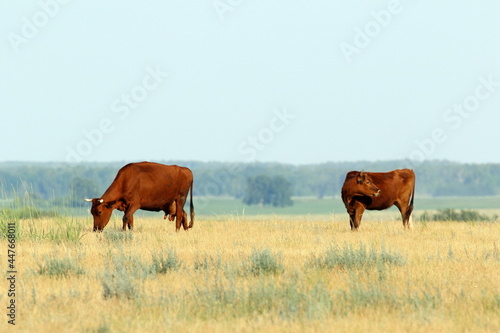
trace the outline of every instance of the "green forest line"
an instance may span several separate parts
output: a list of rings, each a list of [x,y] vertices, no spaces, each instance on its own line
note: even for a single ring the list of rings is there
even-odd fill
[[[248,178],[259,175],[278,176],[284,177],[291,185],[293,196],[322,198],[338,196],[347,171],[360,170],[379,172],[408,167],[416,172],[416,195],[428,197],[495,196],[500,195],[500,164],[466,164],[443,161],[433,161],[413,164],[407,161],[351,162],[332,162],[320,164],[298,165],[275,163],[236,163],[181,161],[155,161],[166,164],[175,164],[189,167],[194,173],[194,195],[200,197],[231,197],[241,199],[245,192]],[[100,196],[112,182],[117,172],[127,162],[67,164],[63,163],[2,162],[0,166],[0,198],[7,199],[28,193],[35,200],[61,200],[78,202],[85,197],[91,198]]]

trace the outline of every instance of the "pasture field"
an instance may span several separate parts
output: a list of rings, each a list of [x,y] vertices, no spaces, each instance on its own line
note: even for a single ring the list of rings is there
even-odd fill
[[[231,197],[194,197],[196,214],[201,215],[207,215],[211,216],[226,215],[244,216],[255,215],[306,215],[310,214],[319,215],[338,215],[345,219],[346,210],[340,197],[327,197],[320,199],[313,197],[293,197],[293,206],[283,207],[278,207],[266,206],[262,207],[257,205],[247,206],[239,199]],[[445,208],[477,210],[497,210],[497,215],[500,210],[500,196],[472,197],[426,197],[418,196],[415,200],[416,216],[418,219],[419,211],[432,211]],[[24,205],[32,205],[42,210],[49,211],[57,211],[59,215],[82,216],[88,216],[90,207],[90,203],[84,203],[83,208],[75,208],[63,207],[59,204],[49,203],[33,203],[29,200],[25,200]],[[19,207],[23,202],[18,197],[18,202],[14,203],[10,200],[0,200],[0,208]],[[149,213],[140,210],[136,212],[137,216],[150,217],[157,217],[161,215],[160,213]],[[396,207],[392,207],[387,211],[394,212],[399,214]],[[380,218],[381,214],[377,214],[373,217]]]
[[[2,331],[39,332],[358,332],[500,332],[500,243],[500,222],[415,222],[413,230],[405,232],[400,221],[390,212],[365,217],[359,232],[351,232],[346,216],[325,215],[281,216],[197,216],[193,229],[176,233],[173,223],[159,217],[137,217],[134,232],[122,232],[120,219],[116,215],[102,233],[91,233],[92,217],[51,217],[23,220],[16,223],[16,327],[10,327],[5,313],[1,324]],[[1,232],[1,271],[7,272],[7,232]],[[5,312],[10,299],[7,294],[8,285],[5,279],[0,294],[0,303]],[[0,227],[6,231],[6,220],[1,220]]]
[[[195,197],[195,207],[197,214],[206,215],[235,215],[239,216],[258,215],[305,215],[310,214],[319,215],[337,215],[345,219],[346,210],[340,197],[326,197],[322,199],[318,199],[314,197],[297,197],[293,198],[294,205],[286,207],[278,207],[266,206],[262,207],[257,205],[249,206],[244,205],[240,199],[229,197]],[[446,208],[481,210],[486,212],[486,210],[495,210],[500,211],[500,197],[496,196],[482,197],[419,197],[415,198],[415,209],[422,211],[426,210],[431,211]],[[399,213],[396,207],[392,207],[387,211]],[[147,216],[156,216],[149,213],[142,213],[139,210],[137,213]],[[88,208],[79,213],[88,215]],[[383,215],[375,214],[374,218],[383,218]],[[419,212],[415,215],[418,219]]]

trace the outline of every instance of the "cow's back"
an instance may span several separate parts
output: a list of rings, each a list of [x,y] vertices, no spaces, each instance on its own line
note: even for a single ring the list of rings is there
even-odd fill
[[[112,184],[108,190],[108,194],[115,197],[120,196],[126,201],[149,200],[150,198],[161,197],[165,200],[174,200],[180,186],[179,181],[179,177],[182,173],[182,167],[174,165],[169,166],[151,162],[141,162],[137,163],[130,163],[121,168]]]
[[[415,180],[415,175],[413,170],[407,169],[400,169],[384,173],[371,173],[371,176],[375,184],[381,189],[382,193],[393,193],[397,196],[402,191],[406,191],[408,187],[413,188]]]
[[[413,191],[415,184],[415,176],[413,171],[409,169],[400,169],[383,173],[368,173],[376,186],[381,190],[381,194],[376,199],[374,197],[370,208],[375,209],[383,209],[388,208],[385,206],[390,206],[403,197],[409,196]]]

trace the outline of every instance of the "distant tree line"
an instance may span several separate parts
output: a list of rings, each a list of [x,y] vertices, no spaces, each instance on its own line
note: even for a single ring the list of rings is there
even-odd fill
[[[287,191],[294,196],[312,196],[320,198],[327,196],[338,196],[346,173],[351,170],[384,171],[405,167],[414,169],[417,179],[416,191],[417,195],[438,196],[485,196],[500,195],[500,164],[463,164],[444,161],[430,161],[411,166],[400,161],[366,162],[335,162],[306,165],[295,165],[276,163],[236,163],[177,161],[157,161],[166,164],[176,164],[190,167],[194,174],[194,195],[203,196],[231,196],[243,200],[255,183],[263,180],[257,176],[266,175],[268,181],[279,178],[284,183],[275,186],[288,186]],[[36,163],[6,162],[0,164],[0,199],[18,196],[28,192],[33,198],[59,200],[64,198],[65,202],[81,202],[84,197],[99,197],[112,182],[118,170],[127,163],[122,162],[108,163],[86,163],[73,165],[60,163]],[[261,203],[267,203],[273,195],[269,194]]]
[[[292,194],[291,183],[281,176],[270,177],[266,175],[260,175],[253,177],[248,177],[245,194],[243,198],[243,202],[248,205],[271,205],[275,207],[281,207],[290,206],[294,203],[291,199]]]

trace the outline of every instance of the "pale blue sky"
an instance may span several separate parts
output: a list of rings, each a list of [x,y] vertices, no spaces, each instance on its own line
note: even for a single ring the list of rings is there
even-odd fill
[[[462,162],[500,162],[498,147],[500,143],[500,1],[248,1],[209,0],[145,1],[14,1],[0,0],[0,122],[0,161],[133,161],[144,160],[271,161],[300,164],[340,161],[406,159],[426,160],[445,159]]]

